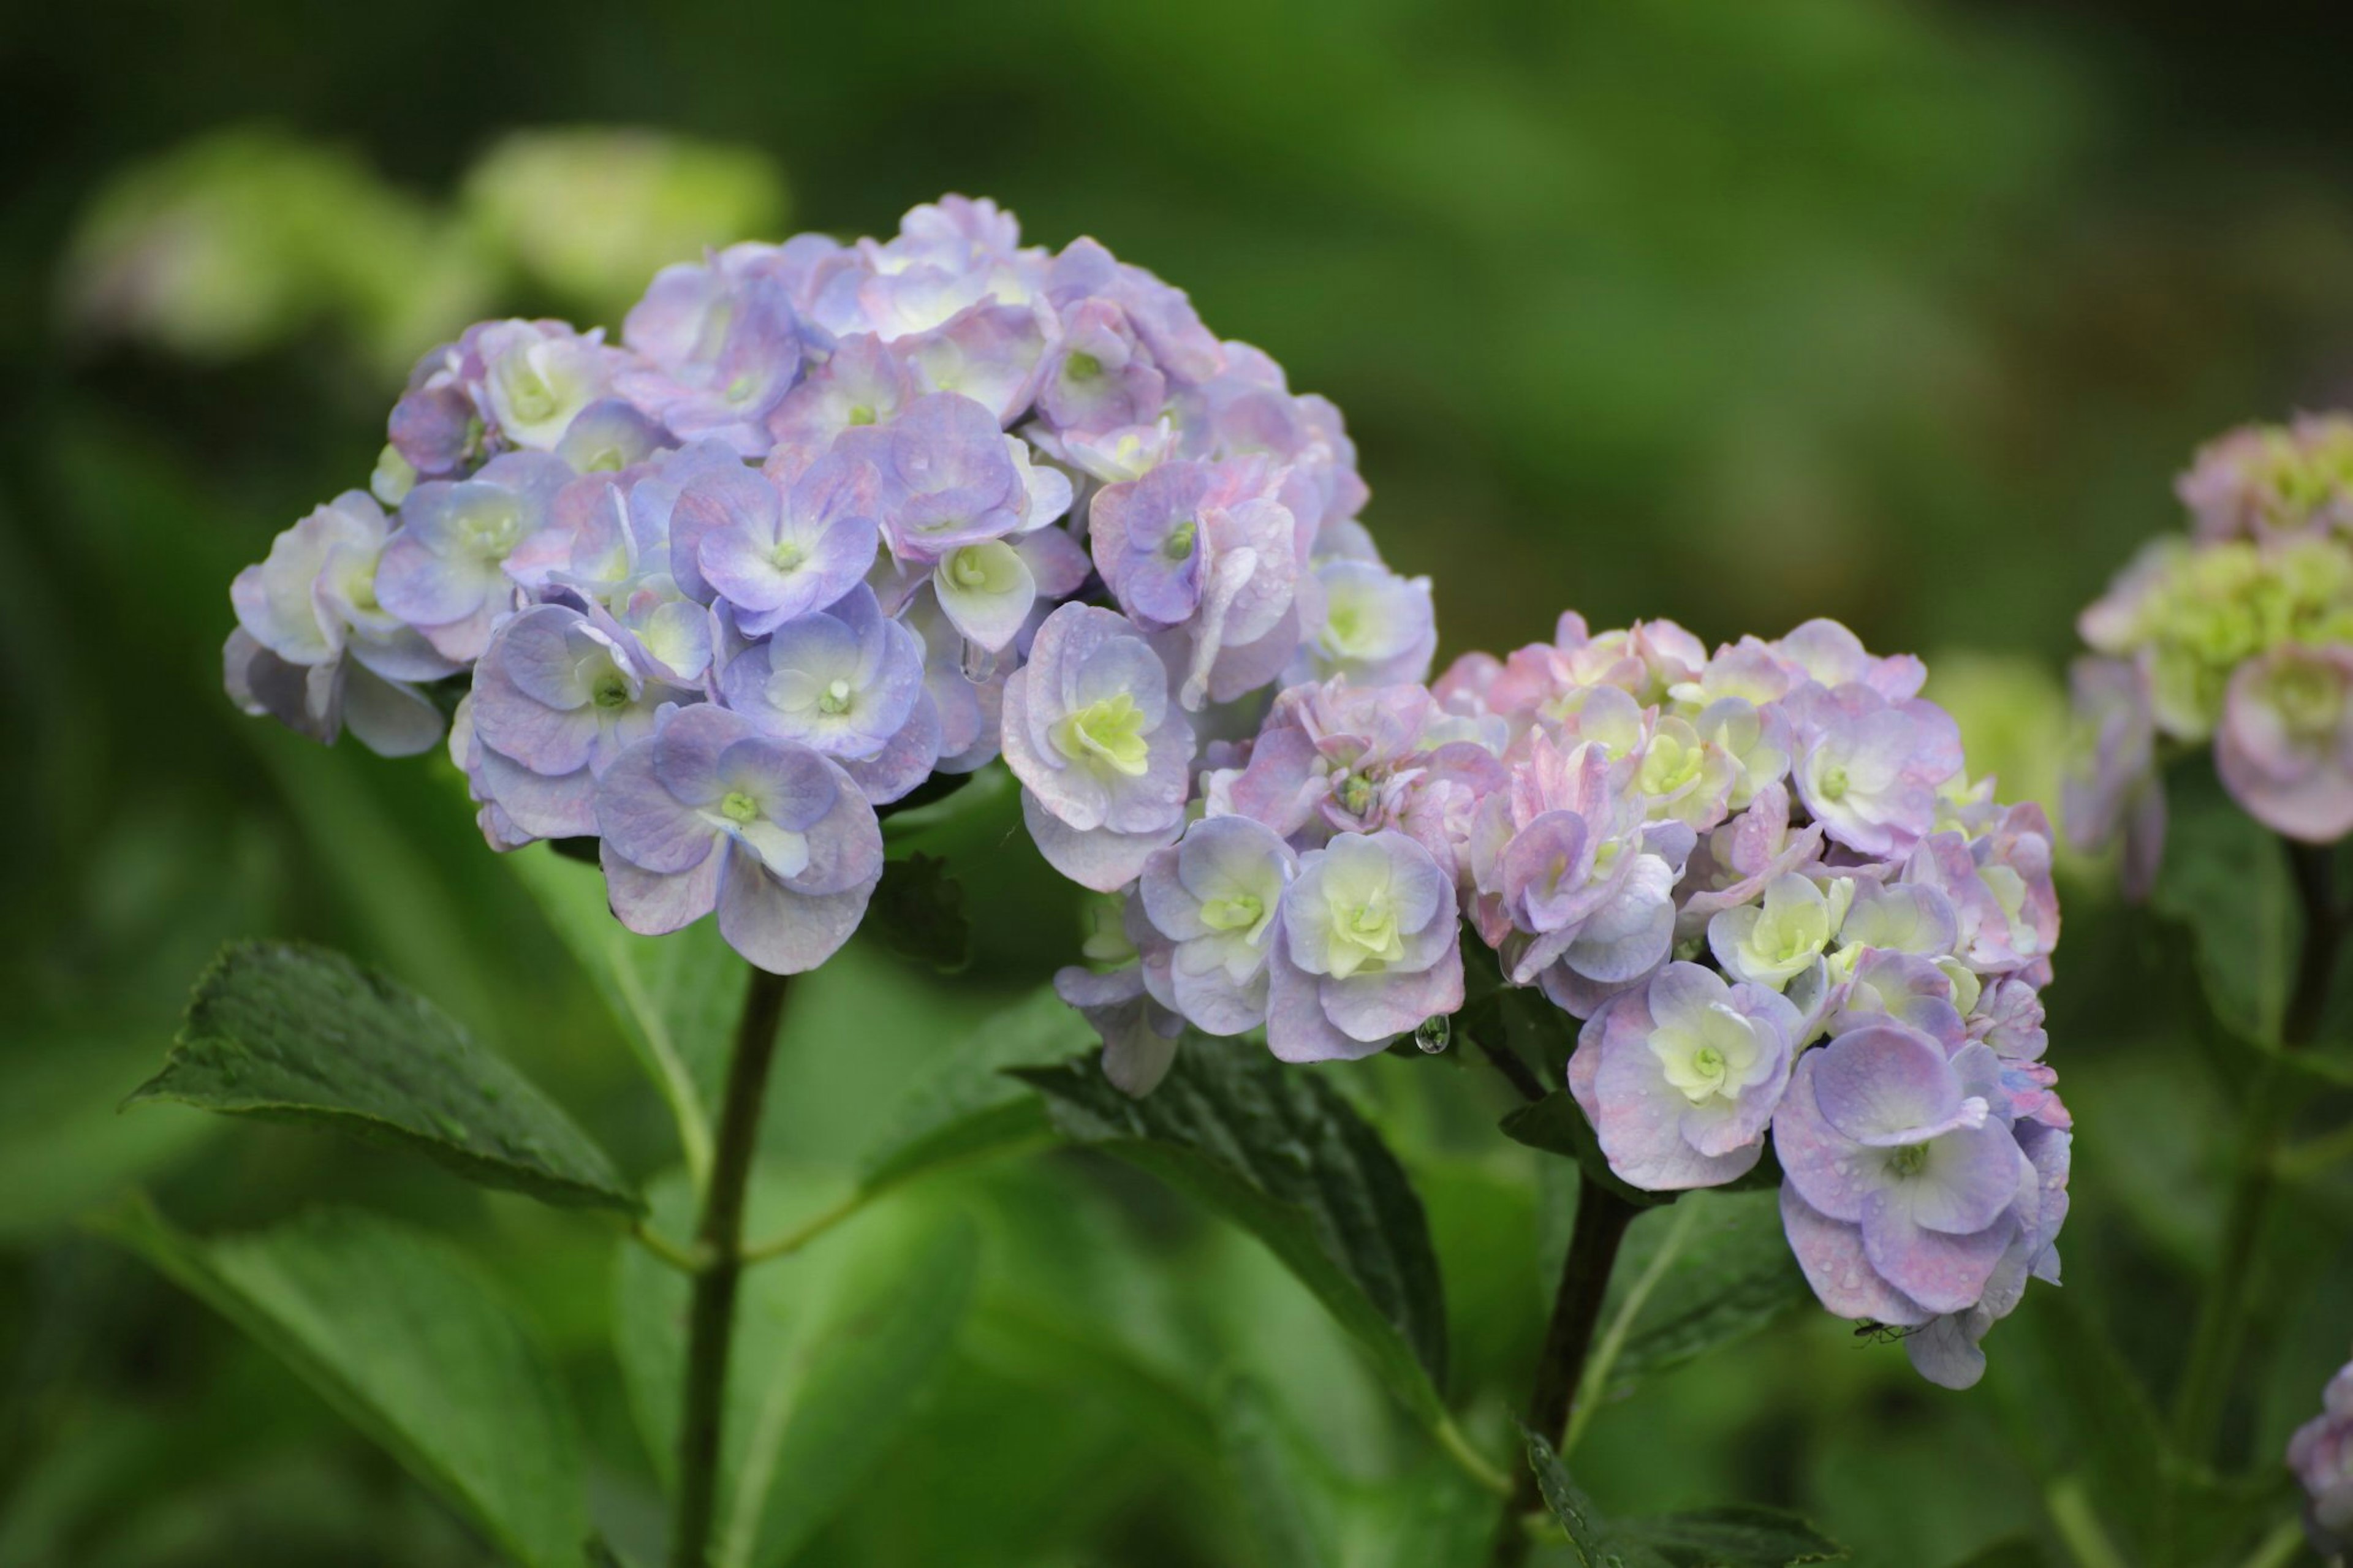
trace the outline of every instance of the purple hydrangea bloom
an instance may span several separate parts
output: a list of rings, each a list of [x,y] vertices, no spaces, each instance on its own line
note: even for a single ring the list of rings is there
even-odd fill
[[[1308,670],[1300,679],[1321,679],[1342,674],[1361,684],[1418,683],[1427,679],[1438,641],[1430,578],[1404,578],[1375,562],[1335,558],[1318,564],[1314,574],[1320,608],[1307,618],[1303,656]]]
[[[385,518],[373,497],[353,490],[319,508],[275,540],[267,560],[240,571],[230,591],[240,626],[225,649],[225,673],[232,697],[249,713],[269,712],[302,733],[331,742],[347,721],[365,744],[385,755],[404,755],[427,749],[440,737],[440,716],[410,683],[438,679],[461,668],[382,606],[376,596],[376,574],[389,532]]]
[[[1190,724],[1168,695],[1166,668],[1134,625],[1112,612],[1073,603],[1055,610],[1036,633],[1027,664],[1008,679],[1003,695],[1002,743],[1007,763],[1024,786],[1024,816],[1041,852],[1064,876],[1100,891],[1114,890],[1137,877],[1150,853],[1175,839],[1183,824],[1195,739]]]
[[[1107,249],[1090,238],[1080,238],[1056,257],[1043,282],[1047,299],[1068,316],[1092,300],[1114,305],[1156,367],[1167,375],[1188,383],[1206,383],[1223,368],[1227,352],[1199,321],[1186,295],[1143,268],[1117,261]]]
[[[604,344],[601,331],[582,334],[563,322],[512,320],[478,325],[466,334],[467,355],[481,366],[477,405],[501,439],[514,447],[552,452],[562,440],[578,414],[607,395],[624,357]]]
[[[385,609],[419,630],[437,651],[451,660],[469,661],[480,656],[496,619],[511,608],[514,585],[506,572],[507,560],[548,521],[556,492],[574,478],[566,465],[551,455],[518,451],[494,458],[469,479],[421,483],[409,494],[399,513],[399,526],[385,545],[376,578],[376,594]]]
[[[1897,1022],[1856,1027],[1799,1058],[1772,1129],[1784,1172],[1783,1211],[1793,1247],[1821,1300],[1834,1312],[1912,1327],[1978,1306],[2026,1220],[2038,1217],[2043,1179],[2014,1132],[1996,1057],[1974,1042],[1951,1056],[1932,1037]]]
[[[1282,897],[1300,867],[1297,855],[1272,830],[1244,816],[1215,816],[1195,822],[1176,845],[1152,854],[1143,869],[1137,900],[1153,931],[1168,944],[1166,1004],[1206,1034],[1239,1035],[1267,1021],[1269,955]]]
[[[717,437],[745,457],[762,457],[772,444],[765,421],[800,374],[801,331],[776,247],[747,243],[731,247],[702,263],[681,263],[662,269],[624,321],[623,341],[638,361],[617,376],[617,389],[684,442]]]
[[[917,394],[905,367],[873,334],[862,332],[843,338],[782,398],[767,421],[776,456],[804,465],[825,456],[846,431],[888,425]]]
[[[839,949],[858,925],[882,871],[880,824],[863,794],[837,763],[803,745],[761,733],[743,715],[703,703],[664,712],[654,733],[620,752],[597,784],[596,809],[612,909],[627,927],[651,935],[677,930],[716,910],[724,939],[751,963],[773,973],[792,974],[816,967]]]
[[[930,773],[940,728],[924,687],[923,645],[909,628],[883,616],[872,593],[861,584],[831,606],[786,623],[729,659],[720,676],[723,700],[765,731],[800,742],[845,764],[878,804],[899,798]]]
[[[1081,966],[1066,966],[1056,973],[1053,984],[1060,998],[1084,1016],[1103,1044],[1103,1067],[1105,1078],[1124,1092],[1139,1099],[1156,1089],[1175,1061],[1186,1020],[1150,995],[1140,963],[1132,963],[1103,973]]]
[[[1721,975],[1693,963],[1670,963],[1641,985],[1617,994],[1587,1021],[1568,1067],[1568,1085],[1593,1126],[1613,1171],[1632,1184],[1661,1191],[1717,1185],[1746,1173],[1763,1155],[1765,1133],[1788,1080],[1799,1017],[1798,1009],[1777,992],[1744,982],[1728,985]]]
[[[1220,810],[1253,817],[1301,847],[1313,847],[1340,831],[1368,833],[1394,827],[1418,839],[1451,878],[1458,876],[1478,802],[1503,784],[1504,769],[1494,752],[1477,741],[1450,739],[1429,691],[1411,686],[1360,688],[1339,679],[1319,685],[1292,687],[1279,696],[1251,746],[1246,767],[1216,774],[1205,784]]]
[[[903,561],[931,564],[960,547],[997,539],[1022,529],[1030,509],[1028,489],[994,414],[975,400],[954,393],[932,393],[913,400],[886,426],[856,426],[839,437],[835,449],[871,461],[881,478],[879,518],[893,555]]]
[[[1040,412],[1060,430],[1101,431],[1147,425],[1160,416],[1168,387],[1121,306],[1104,298],[1083,298],[1061,315],[1060,343],[1048,360],[1039,391]]]
[[[1301,858],[1299,872],[1283,896],[1271,961],[1268,1044],[1278,1058],[1297,1062],[1357,1058],[1376,1053],[1430,1016],[1454,1013],[1463,1003],[1463,976],[1454,890],[1445,872],[1421,846],[1402,833],[1386,831],[1372,835],[1343,834]]]
[[[992,299],[970,305],[936,327],[895,340],[890,346],[893,355],[906,365],[919,391],[956,393],[980,404],[996,415],[1001,426],[1009,424],[1034,402],[1048,346],[1050,322],[1034,305],[999,303]]]
[[[1854,681],[1831,689],[1810,686],[1788,699],[1799,737],[1799,755],[1791,775],[1799,796],[1831,838],[1864,856],[1883,857],[1906,851],[1936,826],[1938,789],[1961,771],[1962,756],[1957,727],[1944,711],[1916,699],[1892,698],[1868,683]],[[1899,690],[1909,678],[1893,683]]]
[[[2242,665],[2231,679],[2215,743],[2216,769],[2233,797],[2255,820],[2286,837],[2312,843],[2331,843],[2353,830],[2353,647],[2284,645]]]
[[[1540,731],[1530,731],[1505,759],[1511,773],[1504,785],[1482,803],[1470,844],[1472,874],[1477,895],[1472,909],[1482,936],[1504,955],[1508,977],[1522,985],[1541,978],[1556,963],[1584,981],[1622,985],[1647,974],[1667,958],[1677,920],[1672,894],[1696,836],[1682,822],[1649,822],[1643,798],[1633,787],[1637,758],[1611,759],[1600,744],[1584,742],[1565,752]]]
[[[2335,1373],[2324,1391],[2322,1413],[2298,1429],[2289,1442],[2285,1460],[2307,1493],[2306,1524],[2316,1552],[2326,1553],[2353,1550],[2353,1363]]]
[[[469,710],[473,742],[467,766],[479,799],[497,805],[515,832],[533,837],[586,837],[596,833],[595,781],[624,748],[651,732],[661,707],[697,701],[699,694],[661,680],[636,640],[602,613],[551,604],[533,607],[501,625],[475,670]]]
[[[746,637],[765,637],[787,622],[833,605],[863,581],[875,561],[880,536],[872,516],[877,481],[870,467],[851,459],[828,457],[794,478],[733,466],[696,471],[681,487],[669,518],[669,555],[671,576],[688,595],[723,600],[733,609],[735,625]]]

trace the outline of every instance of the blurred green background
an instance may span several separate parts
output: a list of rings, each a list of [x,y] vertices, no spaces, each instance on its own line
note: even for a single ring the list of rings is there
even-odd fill
[[[138,1181],[198,1230],[266,1224],[311,1201],[357,1201],[454,1231],[488,1261],[556,1350],[589,1424],[598,1520],[625,1548],[659,1533],[652,1473],[608,1364],[611,1233],[325,1138],[117,1102],[158,1064],[190,980],[227,936],[311,936],[385,964],[517,1059],[643,1176],[676,1158],[659,1104],[508,868],[483,849],[447,764],[318,750],[232,712],[216,682],[229,575],[314,501],[365,480],[408,360],[473,316],[553,313],[612,323],[655,265],[738,237],[876,232],[946,189],[996,195],[1049,246],[1087,232],[1187,289],[1215,331],[1260,343],[1346,412],[1389,558],[1435,577],[1445,653],[1542,638],[1565,604],[1603,625],[1667,615],[1714,640],[1836,614],[1878,647],[1919,649],[2008,795],[2050,790],[2072,616],[2144,534],[2176,525],[2168,482],[2196,441],[2232,422],[2353,397],[2353,13],[2343,6],[1894,4],[1868,0],[797,6],[718,4],[116,4],[0,14],[0,550],[11,842],[0,926],[0,1565],[459,1564],[488,1560],[438,1505],[212,1314],[71,1219]],[[2161,1396],[2218,1231],[2231,1065],[2200,1033],[2174,950],[2110,897],[2104,868],[2071,864],[2051,1051],[2080,1123],[2064,1311],[2042,1290],[1990,1341],[1995,1373],[1969,1395],[1941,1394],[1817,1312],[1662,1378],[1602,1415],[1574,1458],[1604,1506],[1638,1511],[1743,1499],[1798,1506],[1878,1568],[1934,1568],[2013,1539],[2026,1562],[2098,1563],[2082,1516],[2126,1512],[2071,1447],[2069,1332],[2092,1322]],[[1434,1465],[1306,1295],[1246,1241],[1104,1162],[1065,1153],[951,1177],[905,1201],[969,1206],[988,1237],[982,1297],[940,1385],[804,1563],[1222,1564],[1269,1561],[1240,1514],[1210,1390],[1252,1375],[1379,1563],[1388,1507]],[[767,1130],[777,1160],[820,1172],[843,1165],[987,1012],[1035,986],[1076,944],[1076,914],[1017,846],[981,841],[961,860],[981,921],[982,962],[950,984],[858,947],[798,994]],[[1494,1453],[1527,1378],[1565,1194],[1489,1125],[1504,1102],[1475,1074],[1383,1058],[1349,1077],[1424,1188],[1447,1268],[1465,1421]],[[2353,1189],[2341,1161],[2289,1186],[2230,1445],[2285,1516],[2274,1456],[2353,1338]],[[2347,1121],[2347,1096],[2315,1093],[2306,1133]]]

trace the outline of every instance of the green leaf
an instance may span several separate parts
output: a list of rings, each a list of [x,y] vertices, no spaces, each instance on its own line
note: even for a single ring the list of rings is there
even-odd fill
[[[1812,1297],[1784,1236],[1777,1194],[1704,1191],[1687,1194],[1671,1219],[1644,1217],[1631,1226],[1613,1279],[1617,1299],[1656,1261],[1661,1265],[1610,1371],[1607,1394],[1620,1397],[1643,1380],[1758,1331]],[[1667,1227],[1678,1221],[1685,1227],[1674,1253],[1662,1261],[1657,1254]]]
[[[1229,1384],[1219,1411],[1219,1428],[1226,1459],[1227,1479],[1266,1568],[1339,1568],[1342,1557],[1329,1506],[1333,1479],[1279,1418],[1264,1388],[1244,1377]]]
[[[2154,910],[2185,926],[2193,941],[2197,973],[2214,1016],[2234,1036],[2254,1045],[2276,1047],[2303,929],[2298,903],[2280,842],[2229,799],[2210,766],[2198,763],[2175,768],[2168,775],[2167,839],[2163,861],[2149,900]]]
[[[970,962],[972,944],[971,930],[964,910],[964,886],[948,874],[945,859],[918,852],[886,862],[861,929],[896,955],[945,973],[960,973]]]
[[[1771,1509],[1744,1505],[1727,1505],[1687,1512],[1623,1521],[1612,1526],[1608,1535],[1611,1544],[1646,1547],[1672,1568],[1784,1568],[1844,1560],[1849,1553],[1794,1515]]]
[[[1663,1568],[1664,1560],[1641,1543],[1621,1544],[1612,1540],[1608,1526],[1589,1498],[1576,1484],[1546,1439],[1523,1423],[1520,1428],[1525,1442],[1528,1462],[1535,1475],[1540,1494],[1567,1536],[1572,1560],[1580,1568]]]
[[[1103,1077],[1099,1052],[1062,1067],[1016,1072],[1047,1098],[1055,1123],[1067,1137],[1120,1156],[1198,1198],[1257,1236],[1366,1349],[1381,1380],[1428,1426],[1443,1420],[1447,1341],[1442,1288],[1422,1205],[1404,1172],[1377,1135],[1323,1077],[1283,1065],[1250,1042],[1188,1035],[1167,1079],[1144,1100],[1131,1100]]]
[[[162,1070],[127,1101],[173,1100],[230,1115],[329,1127],[381,1144],[423,1153],[480,1184],[519,1191],[554,1205],[638,1211],[642,1203],[605,1154],[566,1114],[502,1058],[480,1047],[427,1000],[339,954],[293,944],[249,942],[230,945],[195,986],[180,1035]]]
[[[858,1178],[860,1191],[877,1193],[939,1165],[980,1156],[1051,1135],[1052,1127],[1038,1097],[1007,1074],[1007,1068],[1060,1064],[1085,1050],[1097,1037],[1083,1018],[1047,986],[989,1016],[934,1064],[901,1103],[882,1132],[859,1159]]]
[[[588,1531],[578,1436],[558,1378],[546,1356],[470,1260],[437,1238],[363,1213],[317,1211],[268,1231],[207,1240],[180,1234],[142,1201],[109,1216],[100,1227],[216,1309],[288,1365],[338,1411],[480,1527],[502,1551],[529,1568],[578,1568]]]
[[[893,1205],[822,1236],[788,1259],[754,1268],[743,1278],[725,1407],[712,1568],[754,1568],[785,1562],[827,1521],[902,1430],[943,1364],[971,1300],[978,1265],[978,1236],[967,1221]],[[620,1254],[616,1287],[617,1349],[630,1398],[658,1469],[673,1481],[689,1280],[635,1247]],[[771,1173],[761,1172],[752,1184],[750,1220],[754,1235],[783,1228],[823,1199]],[[687,1235],[694,1199],[687,1181],[678,1176],[657,1184],[652,1194],[655,1222],[666,1235]]]
[[[670,1106],[689,1169],[700,1173],[709,1168],[712,1125],[745,984],[744,962],[726,946],[713,921],[702,921],[669,935],[647,938],[629,931],[611,914],[600,869],[534,845],[502,857],[539,903],[555,932],[583,968],[643,1068]]]
[[[1610,1168],[1589,1123],[1572,1096],[1565,1090],[1554,1090],[1543,1099],[1517,1108],[1501,1120],[1500,1130],[1515,1142],[1576,1161],[1582,1177],[1593,1181],[1631,1205],[1647,1208],[1675,1203],[1681,1193],[1646,1191],[1624,1182]]]

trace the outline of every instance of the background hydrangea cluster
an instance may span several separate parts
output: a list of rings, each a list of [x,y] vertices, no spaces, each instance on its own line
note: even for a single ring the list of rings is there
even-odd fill
[[[237,701],[326,742],[345,730],[388,755],[427,750],[446,731],[492,846],[597,837],[616,914],[638,931],[666,932],[716,910],[728,941],[758,965],[786,973],[822,963],[855,928],[883,863],[875,809],[1006,752],[1045,857],[1080,882],[1117,888],[1181,828],[1196,730],[1217,706],[1279,679],[1424,668],[1434,642],[1428,587],[1387,571],[1356,517],[1367,496],[1335,408],[1291,392],[1271,359],[1209,333],[1180,291],[1084,238],[1056,253],[1020,245],[1016,220],[989,202],[954,197],[912,210],[892,239],[744,244],[659,273],[613,342],[554,321],[489,321],[424,356],[396,405],[372,490],[345,493],[300,521],[236,580],[226,683]]]
[[[2050,826],[2040,806],[1996,805],[1992,780],[1969,781],[1954,721],[1918,694],[1926,671],[1913,657],[1874,658],[1841,625],[1811,621],[1775,643],[1749,637],[1715,650],[1669,621],[1594,635],[1572,613],[1549,644],[1461,658],[1431,686],[1333,679],[1285,689],[1256,736],[1206,758],[1199,815],[1177,842],[1145,855],[1117,923],[1059,984],[1105,1036],[1107,1074],[1133,1093],[1147,1093],[1167,1069],[1185,1025],[1219,1036],[1263,1028],[1273,1054],[1294,1062],[1366,1057],[1464,1003],[1463,930],[1492,950],[1501,975],[1585,1021],[1567,1079],[1615,1175],[1639,1188],[1667,1193],[1754,1179],[1770,1146],[1778,1156],[1785,1230],[1818,1296],[1834,1313],[1904,1330],[1913,1362],[1932,1380],[1961,1387],[1983,1371],[1978,1341],[2017,1304],[2031,1274],[2055,1279],[2070,1159],[2070,1121],[2045,1065],[2042,1002],[2059,926]]]
[[[2316,1550],[2325,1554],[2353,1550],[2353,1363],[2348,1363],[2331,1379],[2324,1393],[2322,1412],[2297,1430],[2289,1446],[2286,1460],[2309,1495],[2306,1523]]]
[[[2161,742],[2212,745],[2216,772],[2242,809],[2274,831],[2307,843],[2330,843],[2353,830],[2353,417],[2339,414],[2235,430],[2205,447],[2176,489],[2192,518],[2192,533],[2153,541],[2080,617],[2080,633],[2095,653],[2078,661],[2073,677],[2082,740],[2068,783],[2063,812],[2071,837],[2092,848],[2123,837],[2128,890],[2146,891],[2161,856],[2166,811],[2159,780]]]

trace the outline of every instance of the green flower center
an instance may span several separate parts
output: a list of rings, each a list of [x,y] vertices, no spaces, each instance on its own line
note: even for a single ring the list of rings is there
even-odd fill
[[[865,405],[854,405],[848,410],[847,424],[852,426],[872,426],[877,423],[877,412],[872,406]]]
[[[1849,790],[1850,781],[1847,770],[1842,766],[1833,763],[1824,767],[1818,775],[1816,782],[1817,792],[1821,798],[1832,802],[1841,799]]]
[[[521,521],[518,510],[512,502],[503,502],[470,512],[459,524],[459,531],[472,552],[482,557],[501,559],[512,552],[520,538]]]
[[[1067,357],[1064,373],[1067,379],[1077,382],[1086,382],[1098,378],[1103,373],[1103,364],[1095,355],[1082,352],[1076,352]]]
[[[739,825],[747,825],[759,817],[760,814],[758,803],[745,792],[730,790],[722,799],[719,809],[722,816]]]
[[[851,689],[847,679],[836,679],[828,684],[819,695],[817,705],[820,712],[831,716],[839,716],[849,711],[853,704]]]
[[[1121,692],[1071,712],[1052,727],[1051,735],[1058,748],[1069,758],[1098,760],[1128,777],[1141,776],[1148,770],[1150,747],[1144,735],[1145,714],[1129,693]]]
[[[551,418],[559,409],[560,398],[545,378],[534,370],[527,370],[512,380],[507,388],[510,404],[524,422],[536,424]]]
[[[1164,556],[1172,561],[1181,562],[1192,555],[1197,541],[1198,524],[1195,519],[1187,518],[1176,522],[1164,539],[1161,550]]]
[[[627,679],[615,670],[597,679],[592,689],[592,700],[597,707],[608,709],[617,709],[628,705],[631,700]]]
[[[1204,924],[1218,931],[1245,931],[1254,927],[1260,922],[1264,911],[1263,901],[1252,894],[1241,893],[1206,901],[1200,909],[1200,917]]]
[[[1926,1142],[1896,1148],[1886,1162],[1889,1172],[1899,1178],[1909,1178],[1918,1175],[1926,1164],[1929,1153],[1929,1145]]]

